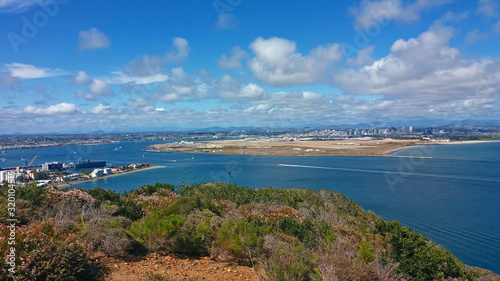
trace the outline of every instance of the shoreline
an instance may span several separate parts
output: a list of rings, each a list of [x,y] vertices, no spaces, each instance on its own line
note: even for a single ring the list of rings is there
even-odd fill
[[[265,156],[281,156],[285,157],[292,156],[361,156],[384,157],[409,157],[392,155],[398,151],[415,147],[429,145],[468,144],[479,143],[500,142],[496,140],[477,141],[475,140],[467,141],[437,142],[423,142],[419,139],[397,140],[388,138],[381,140],[359,138],[361,139],[350,139],[334,141],[303,141],[281,142],[261,140],[234,140],[212,141],[173,143],[157,144],[147,147],[157,152],[171,153],[172,152],[204,154],[242,155]]]
[[[156,166],[152,166],[144,168],[127,171],[115,173],[109,174],[111,175],[106,175],[102,177],[93,178],[89,179],[72,181],[73,182],[67,182],[56,185],[54,186],[58,189],[60,189],[72,187],[78,184],[83,183],[111,178],[114,177],[121,176],[138,172],[162,168],[165,168],[165,166],[158,166],[154,165]]]
[[[204,154],[246,155],[273,156],[367,156],[390,157],[386,152],[401,148],[412,147],[421,143],[419,139],[398,140],[389,138],[385,139],[358,138],[356,139],[350,139],[330,141],[315,141],[311,140],[303,141],[287,141],[249,140],[232,140],[214,141],[173,143],[157,144],[148,146],[158,152],[174,152]]]
[[[472,140],[468,141],[452,141],[448,142],[430,143],[425,143],[419,144],[412,146],[402,147],[393,149],[386,152],[387,155],[391,157],[412,157],[410,156],[401,156],[393,155],[395,152],[403,150],[422,146],[431,145],[450,145],[471,144],[476,144],[485,143],[500,142],[500,140]],[[431,158],[433,157],[429,157],[427,158]]]

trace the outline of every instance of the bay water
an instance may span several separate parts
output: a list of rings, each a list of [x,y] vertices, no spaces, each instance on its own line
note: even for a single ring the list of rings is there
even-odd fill
[[[256,188],[272,186],[278,188],[292,188],[307,187],[315,190],[328,189],[341,192],[367,210],[371,210],[384,219],[398,220],[402,224],[424,234],[436,243],[444,246],[466,264],[492,270],[500,275],[500,142],[450,145],[429,145],[410,148],[394,152],[395,157],[285,157],[234,155],[224,155],[150,152],[145,147],[158,142],[124,142],[101,145],[57,147],[36,149],[8,150],[0,155],[5,161],[0,163],[0,167],[20,166],[39,154],[34,164],[56,161],[69,163],[81,160],[105,160],[110,164],[148,163],[163,167],[145,171],[83,183],[77,186],[84,188],[100,187],[117,191],[126,191],[148,184],[163,182],[172,184],[223,181]]]

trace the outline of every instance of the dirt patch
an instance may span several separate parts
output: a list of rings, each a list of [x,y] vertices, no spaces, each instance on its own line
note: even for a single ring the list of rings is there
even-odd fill
[[[203,280],[212,281],[233,280],[258,281],[257,276],[253,268],[232,263],[215,261],[207,257],[195,258],[196,259],[167,255],[161,255],[153,253],[148,255],[143,259],[139,261],[127,262],[110,258],[101,258],[101,263],[110,271],[104,279],[110,281],[139,281],[144,279],[149,275],[158,273],[169,280]]]

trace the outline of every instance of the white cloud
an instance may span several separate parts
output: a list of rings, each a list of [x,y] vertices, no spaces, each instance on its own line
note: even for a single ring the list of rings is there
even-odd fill
[[[341,88],[353,94],[378,94],[394,96],[404,99],[435,101],[453,100],[467,98],[482,98],[500,90],[500,67],[499,62],[486,59],[480,60],[465,60],[457,49],[449,47],[449,42],[455,32],[452,28],[440,25],[434,25],[427,31],[422,33],[419,37],[406,40],[401,39],[396,41],[391,48],[391,54],[376,61],[372,64],[355,70],[346,70],[342,71],[334,77],[334,83]]]
[[[263,97],[267,93],[264,89],[259,86],[254,84],[250,84],[242,86],[239,80],[233,78],[226,74],[222,78],[219,82],[218,80],[217,89],[218,97],[224,100],[238,100],[242,101],[251,100],[255,100]]]
[[[96,28],[94,27],[87,31],[81,31],[80,30],[78,38],[79,37],[78,49],[82,51],[84,50],[91,49],[107,48],[109,47],[111,42],[107,36]]]
[[[108,110],[112,108],[111,107],[110,105],[106,105],[100,104],[91,109],[89,109],[89,112],[93,114],[104,114],[110,111]]]
[[[10,72],[12,76],[22,79],[30,79],[45,78],[65,75],[68,74],[66,71],[59,69],[54,69],[39,67],[32,65],[25,64],[19,63],[11,63],[9,64],[5,64],[6,69]]]
[[[270,85],[284,87],[299,84],[309,84],[321,82],[325,80],[325,73],[332,63],[338,61],[343,57],[338,44],[331,44],[325,47],[321,46],[311,51],[309,55],[304,56],[300,53],[296,52],[296,43],[286,39],[274,37],[269,39],[264,39],[260,37],[250,44],[250,49],[254,52],[255,56],[248,63],[253,75],[262,81]]]
[[[184,61],[188,56],[191,49],[186,39],[180,37],[177,37],[173,38],[173,47],[175,48],[166,54],[166,59],[168,63],[176,63]]]
[[[112,72],[113,76],[109,77],[103,78],[107,83],[112,84],[125,84],[144,85],[162,82],[166,81],[170,78],[167,74],[163,74],[159,73],[147,76],[130,76],[120,71]]]
[[[72,77],[72,81],[75,85],[82,86],[88,86],[88,91],[82,91],[80,90],[76,92],[76,97],[83,98],[89,100],[96,100],[100,96],[112,96],[114,93],[112,89],[106,81],[102,79],[94,79],[90,77],[83,71],[79,71],[76,77]]]
[[[39,0],[1,0],[0,3],[0,12],[7,13],[20,13],[25,11],[34,6],[40,2]]]
[[[75,114],[81,112],[81,109],[76,106],[76,105],[69,103],[61,103],[54,105],[50,106],[47,108],[37,108],[31,105],[24,108],[23,111],[24,113],[38,115],[66,115]]]
[[[229,57],[224,54],[221,56],[217,64],[219,68],[223,69],[242,70],[243,66],[241,62],[244,59],[248,58],[250,56],[243,50],[242,50],[240,46],[237,46],[232,49],[232,55]]]
[[[436,0],[432,1],[426,0],[407,1],[397,0],[362,0],[359,6],[350,8],[349,11],[355,19],[356,26],[364,30],[366,30],[376,24],[383,26],[390,20],[394,20],[400,22],[412,22],[420,20],[420,13],[430,8],[451,3],[454,0]]]
[[[123,66],[123,71],[113,72],[114,76],[105,80],[111,83],[129,83],[134,82],[137,84],[148,84],[162,82],[168,80],[168,75],[166,75],[164,67],[169,63],[178,63],[184,61],[188,56],[191,48],[188,43],[184,38],[177,37],[173,39],[173,49],[165,54],[164,57],[152,55],[144,55],[131,61]]]
[[[103,80],[99,79],[93,79],[92,83],[89,86],[90,92],[96,95],[105,96],[109,96],[113,95],[113,91],[109,85]]]
[[[485,16],[489,18],[494,18],[499,16],[499,4],[497,0],[479,0],[478,2],[478,6],[476,12],[478,14]]]
[[[72,82],[76,85],[80,85],[78,86],[85,85],[90,85],[88,84],[92,83],[92,79],[87,75],[85,71],[78,71],[77,76],[75,76],[72,80]]]
[[[376,60],[370,56],[372,54],[374,50],[374,46],[369,46],[359,51],[356,57],[347,60],[347,61],[350,65],[357,66],[362,66],[373,63]]]

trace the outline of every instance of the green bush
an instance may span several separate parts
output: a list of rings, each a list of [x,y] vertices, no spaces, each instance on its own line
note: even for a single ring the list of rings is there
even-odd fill
[[[230,219],[222,224],[216,235],[216,240],[218,244],[234,253],[237,258],[247,260],[251,258],[251,256],[256,256],[262,252],[264,240],[263,236],[270,232],[270,227],[266,226],[257,220],[252,220],[248,221]]]
[[[145,217],[140,221],[133,222],[130,228],[129,233],[131,236],[150,250],[156,250],[166,248],[166,239],[181,228],[185,221],[179,215],[170,215],[166,217],[162,216],[160,212],[156,211]]]
[[[24,272],[27,272],[28,280],[66,280],[64,281],[94,280],[95,269],[94,271],[89,259],[80,247],[74,245],[56,241],[52,244],[50,244],[44,249],[35,251],[32,255],[32,259],[26,267]]]
[[[360,259],[365,262],[368,263],[375,261],[375,257],[374,250],[371,244],[365,240],[362,240],[358,242],[358,251],[357,255],[358,259]]]
[[[132,241],[124,230],[130,226],[130,222],[128,219],[121,217],[113,217],[111,218],[105,218],[85,224],[80,232],[80,236],[87,246],[90,251],[95,252],[102,252],[113,257],[126,257],[132,248]]]
[[[335,240],[335,236],[332,228],[328,224],[324,222],[318,223],[310,219],[305,219],[301,222],[293,218],[285,217],[280,220],[277,227],[282,233],[296,237],[300,241],[304,243],[306,247],[311,248],[315,248],[321,245],[331,244]]]
[[[207,210],[203,210],[201,211],[195,211],[188,216],[184,225],[176,235],[174,249],[175,252],[193,255],[197,255],[208,254],[216,233],[222,222],[222,219],[215,214]]]
[[[81,189],[81,190],[86,192],[96,199],[96,200],[100,202],[104,202],[108,201],[111,203],[117,204],[120,200],[120,194],[112,190],[104,190],[103,188],[97,187],[93,189]]]
[[[138,195],[151,195],[160,190],[167,190],[173,192],[175,188],[175,186],[167,183],[156,183],[153,185],[145,185],[136,190],[131,190],[130,193],[134,193]]]
[[[20,185],[15,188],[16,191],[15,196],[17,200],[22,199],[31,202],[32,205],[36,207],[41,205],[45,198],[47,193],[47,188],[38,186],[39,185],[32,183]],[[8,185],[4,184],[0,190],[1,196],[7,198],[8,189]]]
[[[438,247],[423,235],[410,230],[410,227],[402,226],[396,221],[392,221],[386,222],[381,220],[376,223],[376,230],[381,234],[385,234],[387,242],[393,246],[390,255],[393,260],[399,263],[398,271],[408,275],[417,281],[434,280],[444,278],[462,278],[470,280],[476,280],[476,275],[473,271],[466,269],[464,265],[454,256],[444,248]]]
[[[131,198],[124,196],[126,197],[121,197],[119,201],[118,200],[118,205],[119,208],[116,215],[121,216],[128,218],[133,221],[139,220],[143,215],[143,212],[142,207]]]
[[[322,280],[319,271],[317,267],[318,257],[305,248],[303,246],[300,242],[291,244],[280,240],[273,236],[266,236],[266,240],[265,244],[266,254],[265,258],[261,260],[259,265],[265,270],[267,277],[264,279],[285,281]]]

